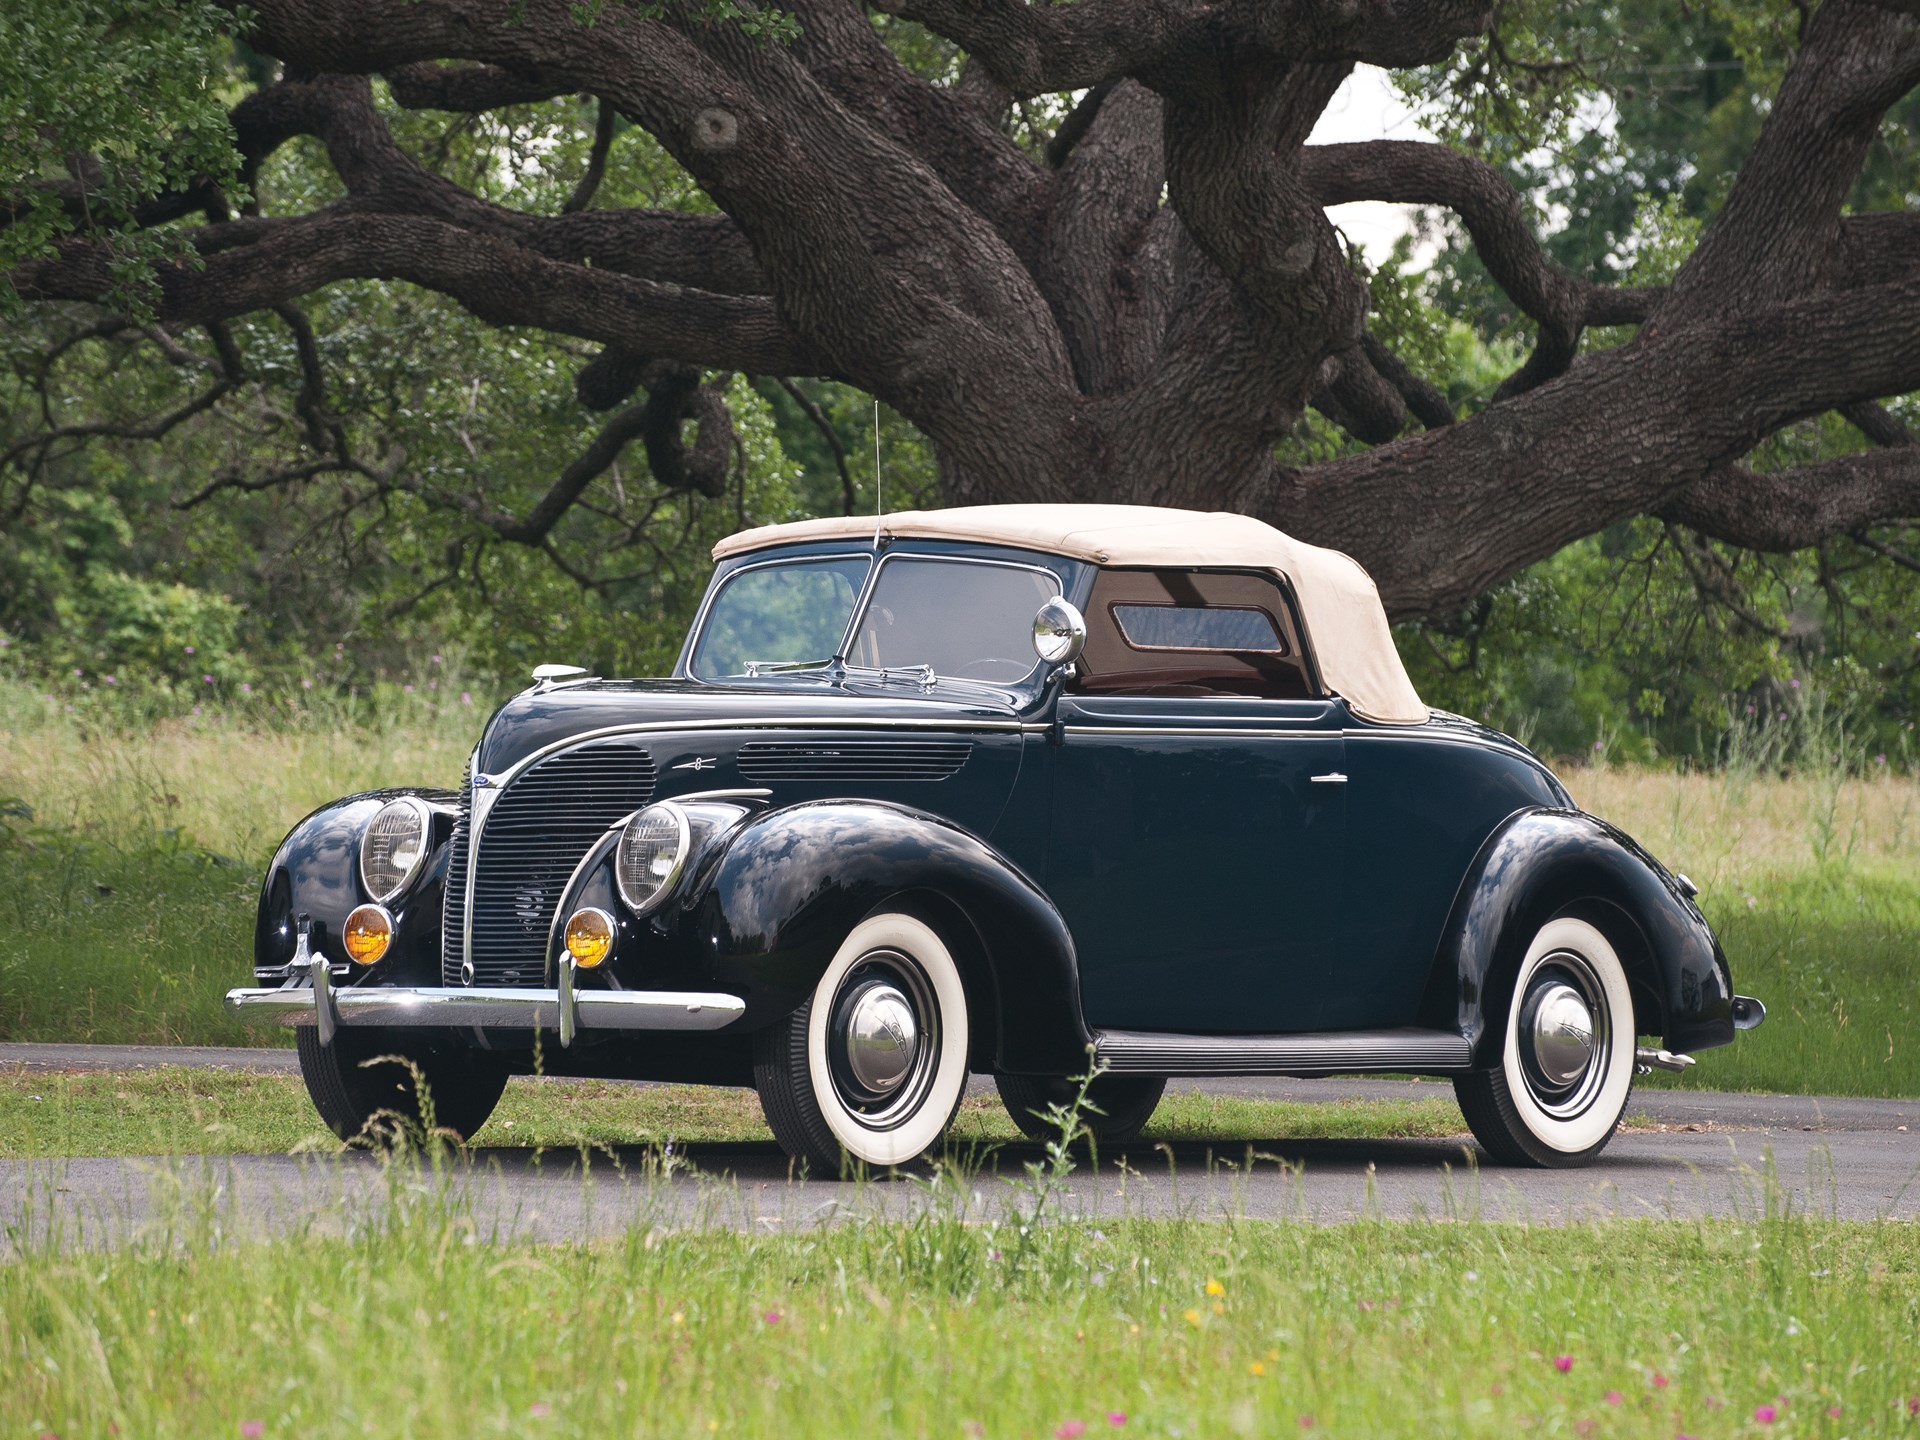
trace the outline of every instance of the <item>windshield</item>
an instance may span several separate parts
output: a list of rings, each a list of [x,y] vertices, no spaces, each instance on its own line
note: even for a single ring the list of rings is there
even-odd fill
[[[1040,606],[1059,592],[1059,584],[1052,572],[1023,566],[931,557],[892,556],[881,568],[845,657],[851,664],[882,669],[903,669],[924,665],[940,676],[1009,684],[1026,678],[1037,666],[1032,641],[1034,617]]]
[[[869,556],[838,556],[756,566],[739,571],[729,578],[713,599],[689,667],[694,675],[708,679],[747,676],[750,664],[762,670],[772,666],[824,662],[835,656],[872,563]]]

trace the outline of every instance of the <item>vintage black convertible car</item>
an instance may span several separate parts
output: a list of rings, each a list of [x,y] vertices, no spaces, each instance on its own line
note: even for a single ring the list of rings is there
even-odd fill
[[[1421,704],[1396,654],[1376,590],[1358,564],[1243,517],[1125,507],[1011,506],[807,521],[729,538],[672,678],[610,681],[551,665],[489,719],[458,790],[396,789],[345,798],[301,820],[272,859],[260,899],[253,987],[228,994],[237,1014],[297,1026],[301,1068],[322,1118],[343,1137],[417,1104],[396,1055],[428,1081],[437,1123],[465,1136],[483,1124],[513,1072],[653,1078],[756,1087],[775,1137],[816,1171],[911,1161],[941,1140],[972,1072],[992,1072],[1013,1118],[1030,1132],[1092,1067],[1095,1135],[1117,1142],[1138,1132],[1171,1076],[1404,1072],[1451,1077],[1475,1137],[1499,1161],[1556,1166],[1590,1161],[1615,1132],[1637,1067],[1679,1068],[1764,1018],[1760,1003],[1739,995],[1687,882],[1573,803],[1552,772],[1516,741]]]

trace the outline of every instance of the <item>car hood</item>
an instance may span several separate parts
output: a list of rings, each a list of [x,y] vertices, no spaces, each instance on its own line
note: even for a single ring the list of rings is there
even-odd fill
[[[789,721],[800,727],[899,722],[903,729],[937,728],[945,722],[972,728],[982,724],[1017,725],[1023,717],[1012,701],[969,686],[962,692],[941,685],[929,692],[916,685],[832,686],[816,681],[777,681],[754,686],[714,685],[692,680],[663,679],[578,682],[522,692],[505,702],[490,719],[478,747],[476,769],[497,776],[535,754],[572,739],[615,730],[773,727]]]

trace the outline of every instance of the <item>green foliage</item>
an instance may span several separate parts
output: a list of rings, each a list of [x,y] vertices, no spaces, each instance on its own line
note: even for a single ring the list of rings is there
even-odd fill
[[[147,4],[117,0],[10,0],[0,15],[0,195],[18,197],[12,225],[0,230],[0,277],[20,261],[44,253],[55,238],[75,228],[75,220],[50,184],[83,157],[85,223],[113,239],[121,302],[138,312],[144,303],[147,267],[172,250],[165,232],[139,232],[133,223],[139,205],[161,194],[202,184],[231,188],[239,167],[226,110],[239,96],[230,84],[228,35],[236,16],[204,0],[157,0]],[[15,301],[10,285],[0,278],[0,304]]]

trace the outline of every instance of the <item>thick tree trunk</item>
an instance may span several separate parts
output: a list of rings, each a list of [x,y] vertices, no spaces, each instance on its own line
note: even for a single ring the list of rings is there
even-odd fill
[[[1755,477],[1737,462],[1783,424],[1920,387],[1920,217],[1843,215],[1843,204],[1887,108],[1920,81],[1920,23],[1906,6],[1832,0],[1820,8],[1729,201],[1667,292],[1611,289],[1556,272],[1537,249],[1518,197],[1491,166],[1431,143],[1306,146],[1315,119],[1356,60],[1401,65],[1437,61],[1488,23],[1483,0],[1078,0],[898,0],[898,8],[971,54],[957,84],[932,85],[904,69],[855,0],[799,0],[792,44],[758,40],[691,0],[652,14],[608,6],[589,26],[566,0],[255,0],[251,43],[288,63],[288,76],[234,108],[235,131],[250,167],[297,134],[323,141],[347,197],[312,214],[211,222],[191,236],[199,260],[158,274],[160,319],[213,324],[352,276],[402,280],[440,290],[488,321],[556,330],[606,347],[579,375],[582,402],[613,414],[599,439],[525,516],[451,499],[499,537],[538,545],[628,442],[641,440],[663,485],[713,489],[731,436],[710,371],[836,377],[878,395],[931,438],[950,501],[1105,500],[1247,511],[1365,562],[1398,617],[1451,609],[1570,541],[1636,514],[1660,514],[1713,535],[1777,548],[1920,513],[1920,483],[1900,458]],[[1491,274],[1538,327],[1536,350],[1481,413],[1456,422],[1444,396],[1366,331],[1367,290],[1322,207],[1363,198],[1446,206],[1460,214]],[[603,167],[615,111],[648,130],[720,207],[717,215],[589,208],[591,178],[557,215],[524,214],[483,200],[418,163],[387,134],[366,77],[379,73],[400,105],[472,111],[575,92],[599,97],[595,155]],[[27,299],[97,300],[112,289],[113,250],[85,229],[84,180],[59,191],[78,229],[10,278]],[[1303,470],[1276,466],[1273,452],[1311,404],[1373,450]],[[1040,157],[1016,145],[1001,122],[1010,103],[1062,89],[1086,91]],[[1622,348],[1580,355],[1587,325],[1640,326]],[[155,202],[152,220],[175,219],[205,196]]]

